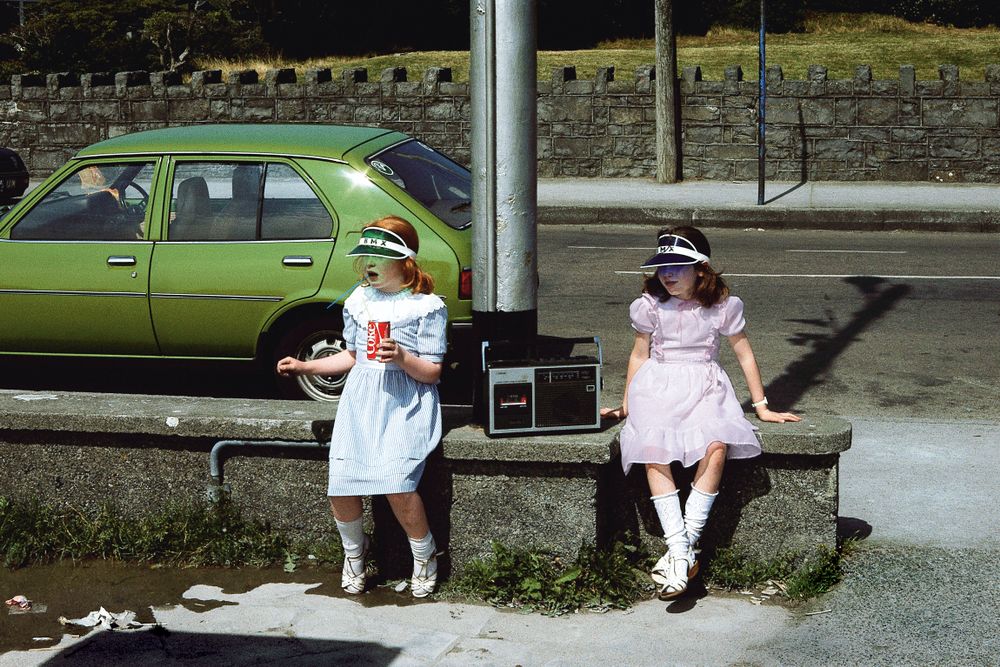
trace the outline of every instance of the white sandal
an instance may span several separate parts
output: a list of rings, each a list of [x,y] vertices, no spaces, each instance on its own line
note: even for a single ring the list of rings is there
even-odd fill
[[[652,579],[659,587],[657,594],[660,600],[668,600],[673,599],[681,595],[686,591],[689,577],[689,561],[684,558],[675,558],[668,552],[659,559],[651,572]]]
[[[437,576],[437,552],[427,560],[414,559],[414,573],[411,579],[411,590],[413,597],[419,598],[423,598],[433,593],[436,586]]]
[[[366,557],[369,550],[370,541],[367,534],[364,539],[362,552],[360,556],[355,557],[345,556],[342,572],[342,589],[349,594],[355,595],[359,595],[363,593],[365,589],[366,579]]]

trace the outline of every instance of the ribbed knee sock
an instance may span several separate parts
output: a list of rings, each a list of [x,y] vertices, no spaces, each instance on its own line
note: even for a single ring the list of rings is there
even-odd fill
[[[684,506],[684,521],[689,543],[693,547],[699,540],[718,492],[710,494],[700,490],[692,484],[691,491]]]
[[[337,527],[341,537],[345,555],[354,558],[358,558],[363,553],[365,536],[363,526],[363,518],[360,517],[353,521],[345,522],[335,519]]]
[[[676,557],[685,557],[688,549],[688,540],[686,535],[684,519],[681,509],[678,491],[676,490],[668,494],[651,497],[664,533],[664,539],[670,553]]]

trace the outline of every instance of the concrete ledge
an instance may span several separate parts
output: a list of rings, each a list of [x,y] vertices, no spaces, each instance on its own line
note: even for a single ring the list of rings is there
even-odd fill
[[[0,478],[0,495],[85,510],[108,504],[120,511],[138,514],[159,512],[173,502],[201,498],[214,487],[209,474],[209,452],[218,440],[300,441],[304,448],[253,447],[227,461],[225,479],[243,513],[302,539],[336,539],[326,504],[326,446],[337,406],[306,402],[0,390],[0,457],[7,473]],[[430,456],[421,489],[436,537],[449,549],[452,567],[459,569],[472,558],[489,554],[493,540],[512,546],[543,548],[571,558],[583,542],[605,543],[628,532],[659,550],[659,531],[643,475],[637,467],[628,478],[622,476],[615,423],[596,433],[491,439],[468,422],[469,411],[446,409],[443,444]],[[734,545],[766,558],[789,550],[836,544],[839,453],[850,447],[851,427],[845,420],[827,417],[785,425],[759,424],[764,456],[730,463],[705,541],[714,546]],[[383,499],[376,499],[368,506],[385,575],[404,576],[409,565],[406,542]],[[691,472],[678,470],[679,480]]]

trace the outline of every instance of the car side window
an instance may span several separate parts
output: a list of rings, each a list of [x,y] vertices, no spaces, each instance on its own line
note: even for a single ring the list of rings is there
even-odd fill
[[[314,192],[298,173],[287,164],[271,163],[267,165],[261,223],[261,239],[270,240],[329,238],[332,231],[333,221],[329,213]]]
[[[102,163],[86,165],[74,171],[32,207],[11,229],[11,240],[65,240],[134,241],[145,237],[145,218],[156,162]]]
[[[333,225],[332,218],[314,192],[299,174],[287,164],[278,163],[222,162],[199,162],[179,162],[175,169],[168,239],[174,241],[237,241],[329,238]]]
[[[260,163],[182,162],[175,167],[168,239],[172,241],[243,241],[256,239],[261,185],[264,165]]]

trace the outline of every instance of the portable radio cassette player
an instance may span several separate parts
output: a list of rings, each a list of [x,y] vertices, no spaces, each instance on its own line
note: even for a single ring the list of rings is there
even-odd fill
[[[539,337],[536,342],[484,341],[482,345],[483,395],[486,409],[484,428],[488,436],[552,433],[595,430],[600,429],[600,405],[602,354],[599,338],[569,338]],[[573,349],[577,344],[590,344],[596,346],[596,356],[572,355]]]

